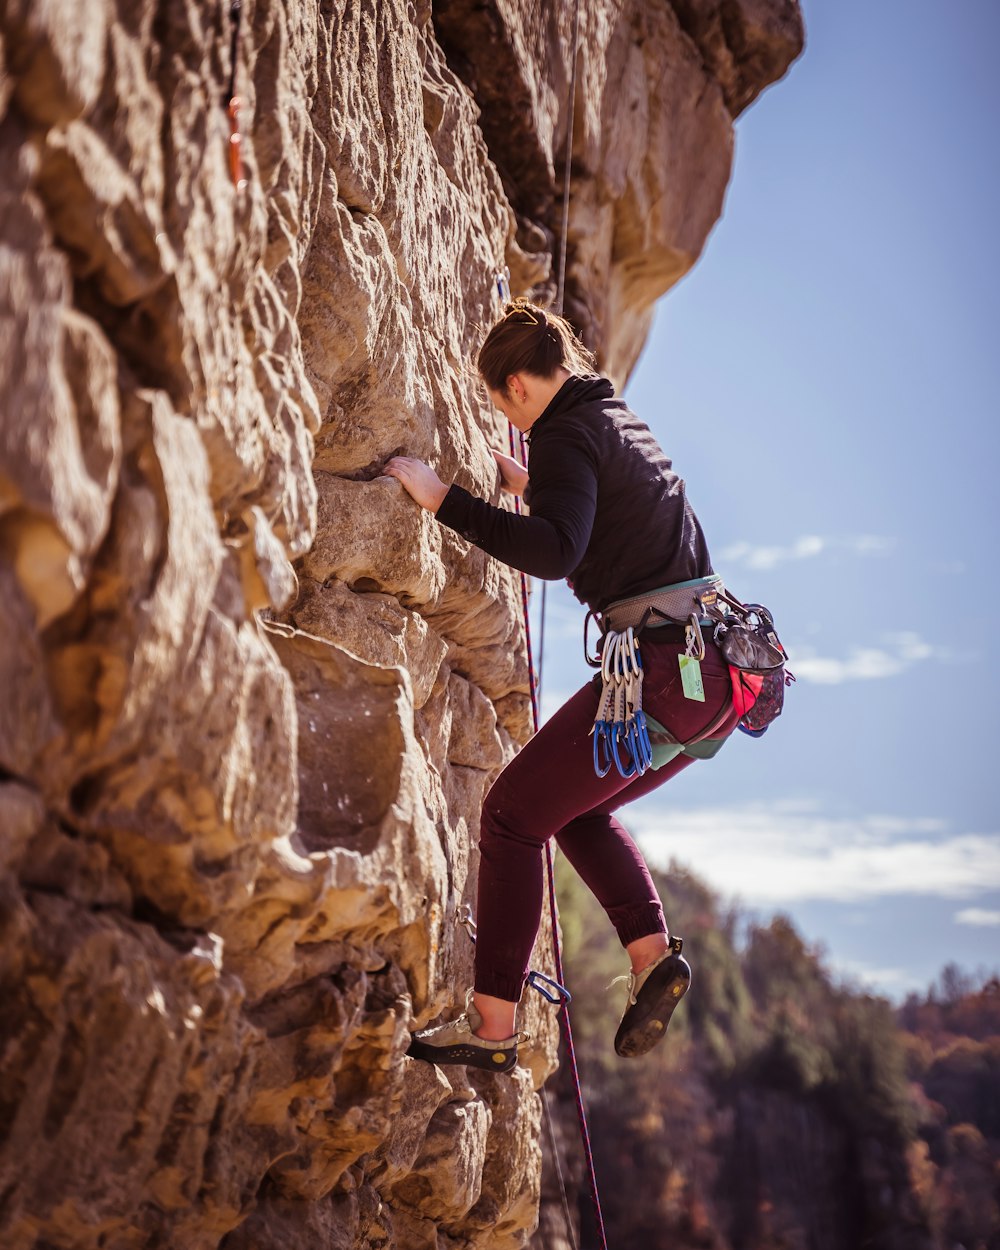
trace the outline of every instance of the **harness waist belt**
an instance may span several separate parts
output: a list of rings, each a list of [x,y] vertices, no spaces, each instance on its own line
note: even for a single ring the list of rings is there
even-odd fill
[[[614,602],[607,607],[600,616],[602,631],[612,630],[619,633],[630,627],[637,630],[643,627],[654,628],[659,624],[670,622],[684,624],[694,615],[699,619],[708,619],[710,610],[714,610],[718,620],[719,598],[725,591],[721,576],[712,576],[664,587]]]

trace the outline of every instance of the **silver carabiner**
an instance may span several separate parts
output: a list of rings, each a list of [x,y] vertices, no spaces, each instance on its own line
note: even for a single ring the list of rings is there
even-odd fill
[[[699,619],[696,613],[691,613],[685,626],[685,649],[687,655],[696,658],[700,661],[704,659],[706,654],[706,648]]]
[[[626,654],[633,674],[638,675],[641,670],[641,662],[639,658],[638,644],[635,638],[633,629],[630,625],[627,630],[625,635],[626,643]]]
[[[615,680],[611,672],[611,666],[616,654],[616,646],[618,635],[613,631],[609,630],[604,636],[602,642],[601,672],[602,680],[605,686],[613,684]]]
[[[599,636],[595,655],[591,657],[588,644],[589,640],[589,624],[592,618],[597,621],[597,615],[592,610],[587,613],[584,626],[584,652],[585,660],[589,667],[601,669],[603,635]]]

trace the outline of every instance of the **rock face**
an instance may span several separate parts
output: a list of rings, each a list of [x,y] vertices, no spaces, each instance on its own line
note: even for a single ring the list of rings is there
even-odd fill
[[[497,500],[489,450],[507,435],[476,393],[466,366],[495,310],[492,274],[507,263],[515,292],[552,296],[572,52],[572,7],[460,0],[245,0],[235,30],[228,0],[1,0],[0,18],[0,603],[0,1241],[12,1250],[45,1247],[517,1247],[538,1218],[540,1085],[556,1064],[556,1025],[534,1000],[526,1008],[534,1045],[510,1079],[436,1068],[405,1058],[409,1030],[436,1017],[470,979],[471,946],[455,917],[474,896],[478,810],[490,781],[530,731],[519,579],[417,509],[380,467],[400,450],[429,460],[443,477]],[[797,56],[803,36],[796,0],[591,0],[582,5],[566,308],[612,376],[624,380],[642,345],[653,300],[693,264],[721,208],[731,160],[733,115]],[[233,184],[226,100],[235,73],[245,189]]]

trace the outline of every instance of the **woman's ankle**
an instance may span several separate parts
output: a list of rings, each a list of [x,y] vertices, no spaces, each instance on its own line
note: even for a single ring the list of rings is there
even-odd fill
[[[626,950],[630,958],[633,973],[639,973],[667,952],[669,945],[669,938],[666,932],[657,932],[637,939],[626,946]]]
[[[481,1018],[481,1023],[474,1031],[475,1035],[485,1040],[498,1041],[506,1040],[515,1033],[515,1024],[517,1003],[482,994],[477,991],[473,996],[473,1003]]]

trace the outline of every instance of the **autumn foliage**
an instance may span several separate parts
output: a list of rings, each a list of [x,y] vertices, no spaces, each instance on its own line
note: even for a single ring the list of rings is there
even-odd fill
[[[674,930],[682,934],[696,972],[692,990],[671,1024],[668,1042],[640,1061],[622,1062],[610,1046],[626,991],[606,984],[625,970],[623,955],[605,917],[571,873],[560,874],[561,914],[574,997],[574,1028],[589,1112],[610,1246],[664,1250],[1000,1250],[997,1179],[1000,1156],[1000,982],[975,983],[950,968],[924,998],[911,997],[902,1008],[831,977],[820,952],[805,944],[788,919],[779,915],[765,924],[748,922],[688,872],[675,867],[657,879]],[[581,1247],[595,1246],[579,1157],[567,1169],[580,1192]],[[572,1115],[564,1072],[559,1091],[562,1120]]]

